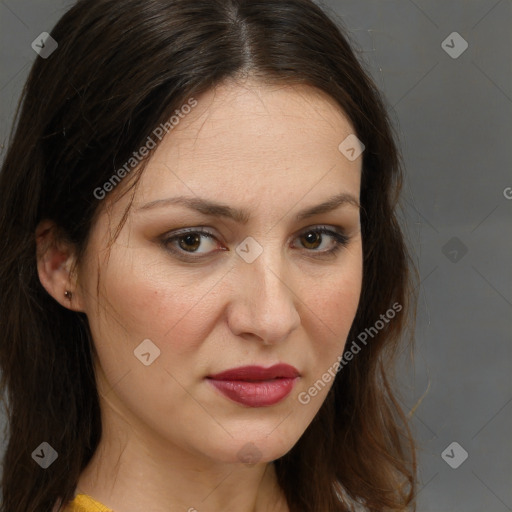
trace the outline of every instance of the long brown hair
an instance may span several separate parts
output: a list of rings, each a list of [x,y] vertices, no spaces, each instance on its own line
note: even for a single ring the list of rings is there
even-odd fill
[[[93,193],[102,187],[159,125],[166,122],[183,103],[229,78],[253,75],[269,82],[312,85],[333,97],[350,119],[364,146],[360,201],[364,259],[362,295],[348,342],[373,326],[395,303],[403,309],[381,329],[374,329],[366,347],[341,370],[315,419],[292,449],[274,463],[291,512],[328,512],[352,510],[350,503],[359,502],[371,511],[404,510],[414,507],[416,466],[414,446],[405,417],[391,389],[388,373],[414,311],[410,261],[396,214],[402,175],[400,159],[383,100],[355,56],[340,28],[312,0],[79,0],[50,31],[59,48],[46,58],[36,57],[20,100],[0,177],[0,347],[1,389],[8,417],[8,441],[3,462],[3,512],[40,512],[71,500],[80,474],[92,457],[101,436],[100,410],[92,357],[93,343],[86,316],[62,307],[41,287],[36,266],[35,228],[42,219],[51,219],[58,225],[61,236],[75,245],[79,259],[87,244],[89,232],[103,203]],[[45,440],[59,453],[55,462],[43,472],[30,455]],[[152,151],[143,163],[124,178],[133,190]]]

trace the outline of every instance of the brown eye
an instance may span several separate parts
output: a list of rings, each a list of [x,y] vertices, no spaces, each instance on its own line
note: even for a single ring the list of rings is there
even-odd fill
[[[320,244],[322,240],[322,235],[317,232],[311,231],[306,233],[306,234],[301,236],[301,239],[305,240],[304,246],[309,249],[316,249]]]
[[[175,233],[162,239],[163,246],[169,251],[180,256],[194,258],[203,257],[215,252],[215,248],[219,249],[218,244],[214,243],[216,239],[214,235],[208,231],[202,229],[196,228],[180,233]]]
[[[178,244],[183,250],[187,251],[191,250],[191,252],[196,251],[199,247],[201,243],[201,237],[196,233],[190,233],[176,238],[179,242]]]
[[[321,226],[317,228],[305,231],[298,237],[301,245],[306,251],[311,253],[320,257],[324,255],[331,255],[337,252],[342,246],[346,246],[348,244],[349,238],[341,232],[337,230],[330,229],[324,226]],[[317,250],[321,245],[327,245],[323,250]],[[330,244],[328,243],[329,239],[332,240]],[[327,244],[323,242],[327,240]]]
[[[177,232],[163,238],[161,242],[165,249],[174,254],[181,259],[191,261],[195,259],[203,258],[213,254],[220,250],[225,251],[230,249],[215,244],[216,238],[214,234],[201,228],[195,228],[185,231]],[[311,256],[319,257],[334,255],[343,246],[348,244],[349,238],[341,232],[341,228],[331,229],[323,226],[314,229],[310,229],[304,232],[295,239],[300,241],[300,248]],[[208,250],[208,242],[213,246]],[[318,250],[322,245],[326,246],[322,249]]]

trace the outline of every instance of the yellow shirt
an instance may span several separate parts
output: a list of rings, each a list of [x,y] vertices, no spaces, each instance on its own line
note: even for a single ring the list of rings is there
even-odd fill
[[[87,495],[83,494],[77,494],[73,500],[67,504],[66,512],[113,512],[113,511],[95,500],[91,497]]]

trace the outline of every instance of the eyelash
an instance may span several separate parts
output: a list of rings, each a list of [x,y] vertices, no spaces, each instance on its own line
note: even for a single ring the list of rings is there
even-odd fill
[[[309,228],[303,231],[297,238],[310,233],[323,234],[333,237],[335,244],[331,249],[320,251],[310,250],[306,249],[306,251],[316,253],[321,257],[325,257],[334,256],[342,247],[346,247],[349,241],[349,237],[339,232],[324,226],[320,226],[315,228]],[[190,228],[190,229],[176,233],[171,236],[167,236],[162,239],[162,243],[165,249],[175,254],[178,254],[185,259],[192,260],[199,260],[207,257],[212,253],[206,253],[199,256],[192,256],[193,253],[169,247],[169,244],[189,234],[195,234],[202,235],[215,240],[215,236],[210,232],[201,228]]]

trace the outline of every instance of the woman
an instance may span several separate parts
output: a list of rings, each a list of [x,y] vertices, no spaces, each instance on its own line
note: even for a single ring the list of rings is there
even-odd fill
[[[381,98],[337,26],[309,0],[144,0],[81,0],[64,15],[51,33],[53,53],[37,59],[29,76],[0,177],[2,250],[0,258],[0,357],[9,428],[4,464],[2,512],[112,510],[119,512],[185,510],[191,512],[407,510],[413,507],[415,490],[414,448],[407,422],[391,390],[387,374],[407,322],[411,291],[407,253],[395,212],[401,177],[398,154]]]

